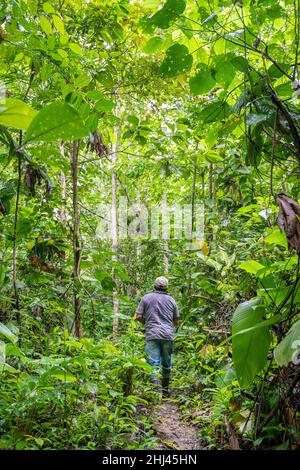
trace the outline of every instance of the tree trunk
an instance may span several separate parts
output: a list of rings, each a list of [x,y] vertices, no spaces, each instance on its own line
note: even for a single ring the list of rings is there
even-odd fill
[[[169,224],[168,218],[167,195],[164,191],[162,198],[162,228],[163,250],[163,265],[164,275],[168,277],[169,271],[169,250],[168,239],[169,229],[168,222]],[[165,187],[166,171],[165,164],[163,164],[161,172],[162,183],[162,187]]]
[[[191,244],[193,242],[195,227],[195,201],[196,191],[197,171],[197,165],[195,161],[194,165],[193,178],[192,188],[192,192],[191,205],[192,205],[191,210],[191,229],[190,240]]]
[[[13,284],[14,300],[14,308],[16,312],[16,318],[19,328],[21,328],[20,303],[19,305],[19,293],[17,283],[17,228],[19,212],[20,189],[21,187],[21,154],[17,151],[18,172],[18,176],[16,197],[14,218],[13,237],[13,248],[12,271]],[[19,145],[22,145],[22,131],[20,131]],[[19,345],[21,345],[21,334],[19,337]]]
[[[114,135],[114,141],[112,145],[112,163],[113,167],[112,172],[112,196],[111,219],[111,225],[112,247],[112,263],[117,262],[118,258],[117,254],[118,250],[118,242],[117,219],[117,196],[118,182],[117,173],[115,168],[117,161],[118,134],[118,129],[115,128]],[[113,307],[114,311],[113,326],[113,340],[115,343],[118,341],[119,327],[119,309],[118,292],[117,281],[115,273],[113,268],[113,279],[115,283],[113,294]]]
[[[79,294],[79,286],[80,264],[80,244],[79,240],[80,218],[78,200],[78,167],[79,145],[79,141],[74,141],[72,151],[72,163],[71,167],[72,173],[73,202],[73,271],[72,275],[73,285],[74,320],[75,324],[75,336],[79,338],[82,337],[81,316],[81,304]]]
[[[209,165],[208,185],[208,194],[210,201],[210,207],[212,207],[213,201],[213,165],[211,162]],[[211,241],[213,240],[213,229],[212,224],[213,226],[214,221],[210,218],[208,226],[208,240]],[[209,210],[212,212],[212,209]]]
[[[62,172],[61,170],[60,175],[61,193],[62,203],[60,211],[60,219],[62,224],[65,229],[66,227],[67,222],[66,219],[66,207],[65,203],[66,195],[66,179],[65,175],[63,171]],[[60,152],[62,156],[63,158],[64,156],[64,144],[65,143],[61,142],[60,147]]]

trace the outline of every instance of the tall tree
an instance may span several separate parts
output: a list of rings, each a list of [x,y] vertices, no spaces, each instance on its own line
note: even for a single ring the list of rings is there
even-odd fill
[[[83,333],[81,323],[81,317],[80,284],[79,275],[80,277],[80,262],[81,250],[79,238],[80,222],[80,215],[78,199],[78,170],[79,148],[79,140],[74,140],[72,147],[72,160],[71,164],[72,182],[73,220],[72,236],[73,238],[73,270],[72,274],[73,288],[74,321],[74,328],[75,336],[80,338]]]

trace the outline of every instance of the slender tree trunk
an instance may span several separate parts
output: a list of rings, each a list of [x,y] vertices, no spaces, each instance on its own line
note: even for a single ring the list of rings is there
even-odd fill
[[[192,204],[191,211],[191,228],[190,241],[192,244],[194,235],[195,227],[195,201],[196,191],[197,171],[197,166],[195,161],[194,165],[193,178],[192,191],[191,206]]]
[[[211,162],[209,165],[209,198],[212,199],[213,199],[213,165]]]
[[[18,169],[18,176],[16,197],[15,206],[14,220],[13,237],[13,248],[12,271],[13,282],[14,302],[14,306],[16,313],[16,319],[20,329],[21,325],[20,305],[19,300],[19,293],[17,283],[17,228],[19,213],[20,190],[21,186],[21,155],[18,151],[17,155]],[[20,147],[22,144],[22,131],[20,131],[20,136],[19,141]],[[19,344],[21,344],[21,334],[19,337]]]
[[[60,213],[60,219],[62,224],[65,229],[66,227],[67,222],[66,219],[66,207],[65,203],[66,195],[66,180],[65,173],[61,170],[60,175],[61,193],[62,203]],[[60,147],[60,152],[62,156],[63,158],[64,156],[64,144],[65,143],[61,142]]]
[[[118,242],[117,219],[117,198],[118,182],[117,173],[115,168],[117,161],[118,134],[118,129],[115,127],[114,136],[114,141],[112,145],[112,162],[113,166],[112,175],[112,196],[111,219],[112,250],[113,253],[112,258],[113,263],[117,262],[118,258],[117,254],[118,250]],[[119,327],[119,311],[118,290],[117,281],[115,273],[113,268],[113,278],[115,285],[113,292],[113,307],[114,311],[113,326],[113,339],[115,343],[118,341]]]
[[[137,243],[136,252],[136,256],[139,263],[142,251],[140,238],[139,240],[138,238]],[[141,277],[140,272],[141,271],[137,270],[136,275],[136,280],[138,288],[137,287],[137,292],[140,293],[140,289]],[[137,207],[140,214],[141,209],[141,205],[140,194],[137,190],[136,196],[137,202]]]
[[[192,185],[191,204],[191,221],[190,244],[192,248],[192,244],[195,237],[194,238],[195,224],[195,207],[196,193],[197,171],[197,165],[195,160],[194,164],[193,177]],[[193,286],[192,279],[193,278],[189,277],[188,290],[187,289],[188,301],[188,307],[190,310],[192,303],[192,290]],[[193,272],[192,271],[193,261],[189,260],[188,267],[189,265],[189,273]]]
[[[210,202],[210,208],[213,203],[213,165],[211,162],[209,165],[208,188],[208,190]],[[208,229],[208,238],[210,242],[213,238],[213,226],[212,228],[213,221],[214,220],[210,219]]]
[[[81,304],[79,294],[79,286],[80,264],[80,244],[79,240],[80,218],[78,200],[78,167],[79,145],[79,141],[74,141],[72,151],[72,162],[71,166],[72,174],[73,202],[73,274],[72,272],[73,288],[74,316],[75,320],[75,337],[82,337],[81,316]]]
[[[167,200],[167,194],[164,192],[162,196],[162,228],[163,250],[163,265],[164,275],[168,277],[169,271],[169,247],[168,240],[169,228]],[[164,164],[163,164],[161,172],[162,186],[165,187],[166,171]]]

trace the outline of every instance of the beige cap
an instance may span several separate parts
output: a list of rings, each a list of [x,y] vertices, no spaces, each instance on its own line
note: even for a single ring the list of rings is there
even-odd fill
[[[161,276],[157,278],[154,283],[154,288],[157,289],[162,289],[166,290],[168,287],[168,279],[166,277],[162,276]]]

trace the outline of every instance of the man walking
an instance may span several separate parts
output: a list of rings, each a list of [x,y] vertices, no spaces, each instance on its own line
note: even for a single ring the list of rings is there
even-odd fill
[[[164,398],[169,396],[169,389],[170,375],[172,363],[171,359],[173,351],[174,335],[174,325],[178,324],[179,318],[179,314],[177,305],[174,299],[167,293],[168,285],[168,278],[161,276],[156,279],[154,285],[154,292],[148,293],[141,299],[136,312],[136,320],[145,323],[145,330],[146,342],[145,351],[148,363],[152,368],[152,373],[150,377],[152,383],[158,384],[158,373],[161,365],[162,370],[162,390]]]

